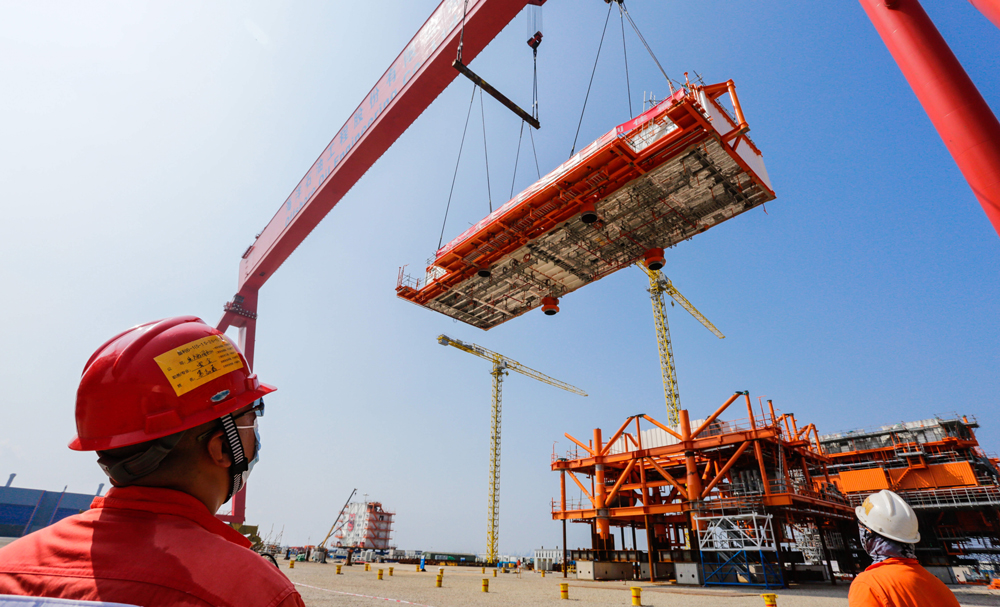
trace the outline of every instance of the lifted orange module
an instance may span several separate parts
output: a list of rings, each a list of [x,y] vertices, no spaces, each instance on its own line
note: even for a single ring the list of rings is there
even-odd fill
[[[558,298],[640,260],[653,270],[663,265],[663,250],[743,212],[775,198],[760,152],[746,134],[749,129],[731,81],[707,86],[689,85],[634,119],[616,127],[436,252],[422,280],[399,272],[397,296],[486,330],[540,306],[547,315],[558,312]],[[724,95],[729,95],[736,118],[718,100]]]

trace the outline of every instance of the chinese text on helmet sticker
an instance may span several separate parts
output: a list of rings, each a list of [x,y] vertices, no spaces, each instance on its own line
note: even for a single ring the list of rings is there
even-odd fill
[[[178,397],[214,379],[232,371],[243,368],[243,363],[239,354],[231,344],[219,334],[190,342],[160,355],[154,358],[173,388]]]

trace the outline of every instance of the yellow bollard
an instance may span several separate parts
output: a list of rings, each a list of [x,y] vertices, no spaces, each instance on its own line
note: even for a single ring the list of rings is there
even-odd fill
[[[487,593],[489,592],[489,578],[483,578],[482,581],[482,592]]]
[[[761,594],[761,596],[764,600],[765,607],[777,607],[777,594]]]
[[[545,570],[543,570],[545,569],[541,570],[541,577],[544,578],[545,576]]]
[[[493,576],[494,578],[497,577],[497,569],[493,569]]]
[[[560,583],[560,599],[569,599],[568,583]]]
[[[337,575],[341,575],[342,573],[341,571],[342,565],[336,565],[336,573]]]
[[[389,567],[388,570],[388,574],[390,577],[393,576],[394,567]]]
[[[641,591],[642,591],[641,587],[631,587],[632,602],[630,603],[634,606],[642,606],[641,599]]]
[[[295,560],[293,559],[289,561],[289,569],[294,568],[295,562]]]
[[[365,562],[364,571],[370,571],[370,564]]]
[[[481,567],[481,573],[484,574],[485,574],[485,567]]]
[[[415,566],[415,570],[416,572],[420,572],[420,568],[419,564],[416,564]]]
[[[443,575],[439,574],[436,577],[436,587],[442,587],[442,585]]]
[[[383,569],[379,568],[377,571],[377,579],[379,580],[383,580]]]

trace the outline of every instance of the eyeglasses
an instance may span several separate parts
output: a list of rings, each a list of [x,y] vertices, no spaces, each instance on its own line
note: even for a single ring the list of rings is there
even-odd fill
[[[252,425],[237,425],[236,429],[256,429],[257,425],[257,418],[263,417],[265,408],[264,403],[262,399],[258,399],[253,407],[240,415],[233,418],[238,419],[243,418],[252,413],[254,416]]]
[[[254,414],[254,425],[244,426],[237,425],[236,429],[250,429],[256,427],[256,419],[264,416],[265,405],[262,398],[254,402],[254,406],[240,414],[234,416],[234,420],[242,418],[252,413]],[[196,437],[197,442],[203,440],[218,430],[218,428],[214,428]]]
[[[258,399],[254,404],[252,408],[238,415],[234,416],[234,418],[241,418],[253,412],[255,418],[264,417],[265,405],[263,399]]]

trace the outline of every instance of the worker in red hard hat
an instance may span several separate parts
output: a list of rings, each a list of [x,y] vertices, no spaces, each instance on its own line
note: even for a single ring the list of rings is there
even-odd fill
[[[913,509],[897,494],[887,489],[867,497],[861,506],[856,508],[862,545],[874,563],[855,578],[850,587],[849,596],[849,607],[960,607],[957,599],[944,583],[921,566],[916,559],[915,546],[920,540],[918,519]]]
[[[178,317],[140,325],[121,333],[102,345],[86,364],[77,393],[76,413],[77,435],[68,446],[77,451],[97,451],[98,463],[114,485],[104,497],[94,498],[91,509],[30,534],[0,549],[0,593],[145,606],[249,606],[288,607],[304,605],[292,583],[274,566],[250,549],[250,541],[214,516],[217,509],[243,487],[260,454],[258,419],[264,412],[263,397],[276,389],[258,381],[240,350],[225,335],[194,317]]]

